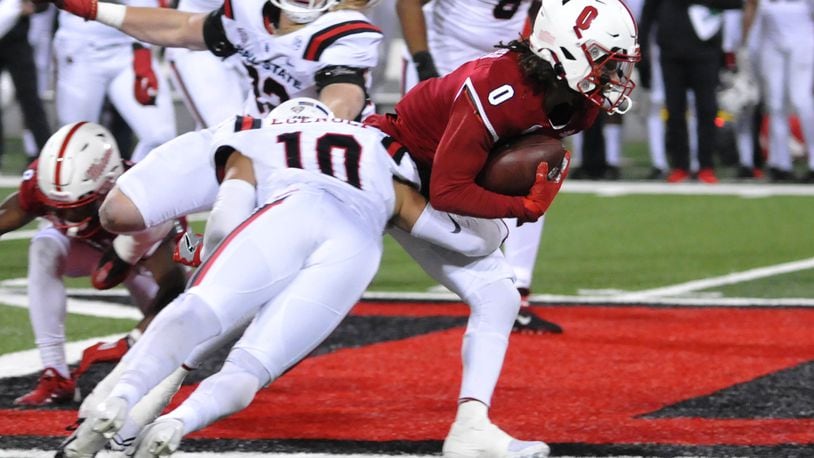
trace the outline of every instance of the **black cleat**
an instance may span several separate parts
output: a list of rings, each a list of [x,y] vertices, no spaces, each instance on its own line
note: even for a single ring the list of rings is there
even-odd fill
[[[521,307],[521,308],[516,318],[512,331],[513,333],[524,334],[542,334],[546,333],[559,334],[563,333],[562,327],[555,323],[541,318],[531,311],[529,307]]]

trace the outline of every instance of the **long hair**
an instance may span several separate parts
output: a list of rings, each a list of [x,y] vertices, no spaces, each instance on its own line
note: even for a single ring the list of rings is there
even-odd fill
[[[494,47],[507,50],[519,54],[518,60],[521,70],[528,82],[532,83],[536,90],[541,90],[547,92],[568,89],[567,83],[565,80],[558,78],[556,71],[549,62],[536,55],[531,51],[529,43],[527,39],[518,39],[510,41],[507,45],[501,42]]]

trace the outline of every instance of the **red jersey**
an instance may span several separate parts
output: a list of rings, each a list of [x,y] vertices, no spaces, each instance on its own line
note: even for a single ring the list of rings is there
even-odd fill
[[[562,138],[583,130],[592,124],[599,112],[599,108],[586,99],[564,125],[554,125],[544,110],[544,94],[525,80],[518,62],[519,54],[515,52],[500,51],[490,55],[468,62],[446,76],[427,80],[414,87],[395,107],[395,115],[373,115],[364,121],[379,128],[405,146],[420,168],[431,169],[429,188],[430,201],[436,209],[454,213],[487,218],[508,217],[524,217],[523,197],[507,196],[489,191],[476,184],[475,180],[496,143],[533,131],[540,131],[552,136]]]
[[[49,206],[47,196],[42,192],[37,183],[37,167],[38,161],[36,160],[30,164],[28,168],[23,174],[21,183],[19,188],[18,199],[21,209],[30,214],[47,218],[49,212],[53,207]],[[115,235],[108,232],[101,228],[99,221],[98,216],[89,222],[88,226],[82,229],[76,234],[67,234],[66,230],[62,228],[57,228],[62,232],[74,237],[86,239],[94,245],[106,246],[110,244]]]

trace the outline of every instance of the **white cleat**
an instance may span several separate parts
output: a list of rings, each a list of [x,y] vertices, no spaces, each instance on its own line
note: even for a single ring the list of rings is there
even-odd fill
[[[132,458],[154,458],[171,456],[179,447],[183,434],[183,422],[175,418],[159,418],[154,422],[146,426],[133,445],[134,453],[131,449]]]
[[[93,432],[102,436],[109,441],[115,434],[123,425],[127,415],[127,402],[122,398],[116,397],[112,397],[107,399],[96,407],[85,423],[89,423]]]
[[[537,441],[523,441],[515,439],[489,421],[466,425],[458,423],[453,423],[452,427],[443,444],[443,458],[548,458],[550,451],[549,446],[543,442]]]
[[[93,432],[88,421],[83,421],[79,426],[60,446],[55,456],[57,458],[93,458],[105,445],[107,441],[104,437]]]

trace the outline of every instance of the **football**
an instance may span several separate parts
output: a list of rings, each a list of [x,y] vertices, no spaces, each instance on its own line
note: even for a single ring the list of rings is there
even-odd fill
[[[565,149],[560,139],[552,137],[539,133],[530,133],[495,147],[475,182],[487,190],[505,195],[518,196],[527,195],[535,180],[536,168],[542,162],[546,162],[549,166],[550,173],[560,166],[565,154]]]

